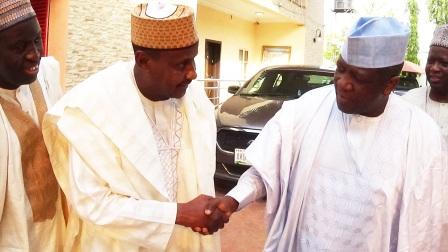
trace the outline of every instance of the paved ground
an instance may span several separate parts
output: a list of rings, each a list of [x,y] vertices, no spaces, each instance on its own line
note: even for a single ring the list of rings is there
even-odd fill
[[[264,220],[265,204],[264,200],[259,202],[255,202],[244,209],[233,214],[229,222],[221,232],[221,236],[222,252],[253,252],[262,251],[266,234],[265,222]],[[222,196],[230,190],[231,186],[216,182],[216,192],[218,196]]]

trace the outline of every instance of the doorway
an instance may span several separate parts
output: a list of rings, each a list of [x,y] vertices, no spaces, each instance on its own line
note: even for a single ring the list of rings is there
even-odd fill
[[[221,42],[212,40],[205,40],[205,79],[204,85],[207,95],[214,105],[219,103],[220,87],[219,83],[220,73],[220,68],[221,46]],[[213,80],[207,80],[211,78]]]

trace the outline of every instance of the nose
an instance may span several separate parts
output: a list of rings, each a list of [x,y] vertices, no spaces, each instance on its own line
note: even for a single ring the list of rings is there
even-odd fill
[[[34,45],[31,45],[27,52],[26,51],[25,57],[27,60],[36,62],[37,60],[38,62],[41,56],[42,51],[42,47],[38,45],[32,44]]]
[[[352,79],[347,73],[336,73],[334,78],[335,82],[335,85],[337,89],[347,91],[351,91],[353,90],[353,86]]]
[[[189,80],[193,80],[197,78],[197,73],[195,68],[195,64],[194,63],[190,65],[192,66],[187,69],[186,78]]]

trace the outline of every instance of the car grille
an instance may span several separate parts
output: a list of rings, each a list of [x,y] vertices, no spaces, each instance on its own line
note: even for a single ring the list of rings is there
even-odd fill
[[[219,144],[220,148],[224,150],[233,152],[236,148],[245,149],[249,146],[251,141],[255,139],[258,135],[258,133],[252,132],[240,131],[229,129],[222,129],[218,131],[217,136],[218,146]]]

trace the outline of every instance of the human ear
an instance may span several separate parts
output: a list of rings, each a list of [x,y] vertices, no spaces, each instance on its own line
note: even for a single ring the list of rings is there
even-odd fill
[[[383,92],[384,95],[387,96],[391,94],[391,93],[395,88],[398,84],[400,80],[400,77],[398,76],[393,76],[386,84],[386,86]]]
[[[138,50],[134,53],[135,61],[136,65],[142,68],[146,68],[150,60],[150,58],[144,51]]]

